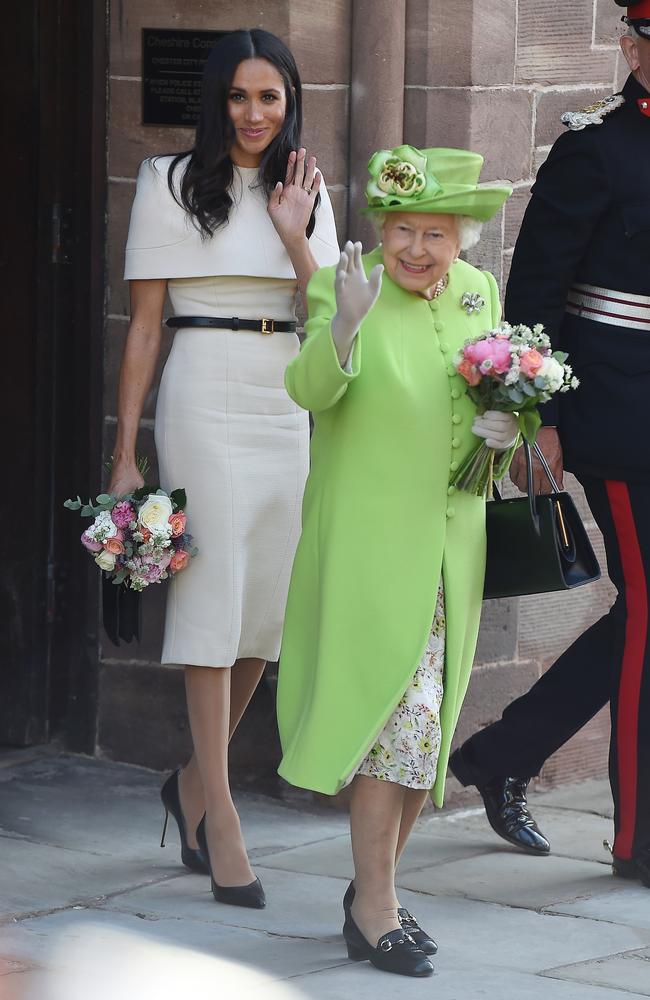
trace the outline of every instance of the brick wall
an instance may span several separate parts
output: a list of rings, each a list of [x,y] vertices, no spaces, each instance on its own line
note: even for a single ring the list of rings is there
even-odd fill
[[[487,227],[471,262],[490,269],[503,285],[535,172],[561,128],[560,114],[610,92],[626,77],[616,45],[620,12],[610,0],[575,0],[571,6],[557,0],[423,0],[395,1],[395,9],[403,6],[406,25],[405,46],[392,57],[404,60],[404,141],[423,146],[463,146],[485,154],[484,180],[508,180],[516,191],[501,213]],[[305,144],[318,155],[334,203],[341,240],[358,230],[356,220],[347,218],[350,176],[360,176],[364,162],[349,163],[349,130],[357,137],[355,154],[363,161],[374,150],[359,148],[358,131],[365,122],[350,122],[352,0],[294,0],[215,2],[191,0],[111,0],[107,315],[105,337],[105,436],[107,453],[113,441],[117,373],[128,322],[128,290],[122,279],[123,251],[138,164],[148,154],[183,150],[192,142],[189,130],[140,125],[140,28],[186,27],[224,29],[256,24],[283,36],[295,54],[305,86]],[[474,677],[460,724],[460,737],[495,718],[510,699],[525,690],[586,625],[603,613],[612,597],[607,580],[572,595],[486,603]],[[105,753],[162,767],[179,759],[188,743],[180,672],[158,668],[164,589],[155,587],[146,596],[143,643],[118,649],[103,639],[98,747]],[[608,721],[602,715],[546,767],[548,780],[564,780],[580,761],[581,774],[604,771]],[[145,407],[140,448],[153,457],[152,427],[156,389],[155,385]],[[255,762],[245,730],[234,754],[244,769],[251,769]],[[259,710],[266,721],[272,719],[272,699],[268,692],[260,694]],[[271,756],[278,751],[271,734],[267,750]],[[357,32],[353,44],[364,44]]]

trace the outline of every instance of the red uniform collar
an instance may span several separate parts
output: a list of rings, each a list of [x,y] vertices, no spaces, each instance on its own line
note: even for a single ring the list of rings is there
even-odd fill
[[[650,118],[650,97],[643,97],[637,99],[637,105],[642,114],[646,117]]]
[[[641,19],[650,18],[650,0],[641,0],[633,5],[628,6],[627,11],[627,16],[634,20]]]

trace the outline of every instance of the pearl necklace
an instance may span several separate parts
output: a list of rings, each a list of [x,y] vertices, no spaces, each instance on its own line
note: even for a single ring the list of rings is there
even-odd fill
[[[436,284],[433,291],[432,299],[438,298],[446,289],[449,281],[449,275],[445,274]]]

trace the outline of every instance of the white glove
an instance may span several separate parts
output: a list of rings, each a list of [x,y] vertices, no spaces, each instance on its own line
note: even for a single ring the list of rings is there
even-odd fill
[[[365,274],[361,258],[362,252],[362,244],[348,241],[341,253],[335,279],[335,290],[337,310],[332,320],[331,326],[332,336],[340,363],[343,367],[350,354],[354,340],[363,321],[378,298],[381,288],[382,275],[384,268],[383,264],[375,265],[367,279]]]
[[[475,417],[472,427],[472,432],[477,436],[485,439],[487,446],[498,451],[506,451],[516,442],[519,431],[517,419],[512,413],[489,410],[482,415]]]

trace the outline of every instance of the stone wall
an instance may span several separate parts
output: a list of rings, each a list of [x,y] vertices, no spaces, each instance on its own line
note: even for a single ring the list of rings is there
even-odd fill
[[[610,92],[625,77],[616,46],[620,12],[610,0],[575,0],[571,6],[557,0],[420,0],[393,0],[390,18],[403,18],[400,44],[380,53],[385,71],[404,81],[403,140],[417,145],[465,146],[485,154],[484,180],[508,180],[516,191],[499,216],[485,227],[483,238],[471,261],[492,271],[503,286],[535,172],[561,128],[559,115]],[[294,0],[214,2],[193,0],[111,0],[107,315],[105,337],[105,437],[107,454],[113,441],[117,374],[128,323],[128,289],[122,279],[123,250],[138,163],[148,154],[184,150],[191,142],[191,131],[140,125],[140,28],[184,27],[222,29],[258,24],[284,37],[295,54],[305,85],[305,144],[318,155],[334,203],[341,240],[361,232],[356,214],[348,211],[350,184],[356,185],[355,204],[371,147],[364,149],[364,136],[376,133],[376,121],[368,121],[368,100],[350,102],[350,83],[360,62],[370,63],[382,44],[376,25],[366,34],[353,24],[353,0]],[[462,735],[495,718],[512,697],[524,691],[585,626],[601,614],[611,599],[611,589],[607,581],[572,595],[486,603],[476,668],[458,733]],[[179,760],[188,744],[180,672],[157,667],[163,609],[163,587],[146,594],[143,642],[138,647],[102,645],[98,747],[100,752],[160,768]],[[607,720],[600,716],[568,749],[551,760],[545,773],[551,780],[562,780],[569,773],[596,773],[605,767]],[[262,721],[270,735],[262,748],[246,729],[234,751],[241,769],[253,773],[263,752],[272,759],[277,750],[273,728],[272,690],[264,689],[257,700],[255,727]],[[152,428],[156,389],[155,385],[145,407],[140,448],[153,457]],[[380,15],[384,3],[363,3]],[[401,60],[400,66],[386,67],[387,58]],[[351,50],[356,46],[360,56],[351,66]]]

